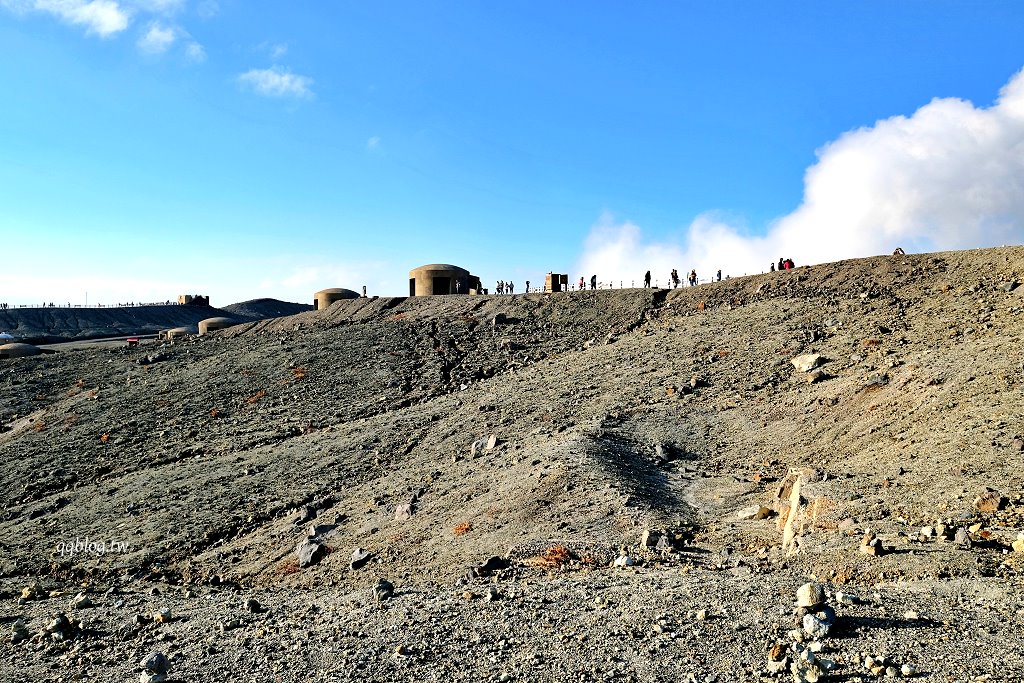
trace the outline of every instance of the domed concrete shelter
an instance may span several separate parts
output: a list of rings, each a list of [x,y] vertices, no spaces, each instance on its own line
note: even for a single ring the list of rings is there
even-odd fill
[[[429,264],[411,270],[409,274],[409,296],[420,296],[458,294],[475,294],[481,291],[480,279],[467,270],[460,267],[448,264]]]
[[[198,334],[198,327],[192,326],[185,326],[183,327],[178,327],[162,331],[161,331],[157,337],[169,340]]]
[[[341,288],[328,288],[316,292],[314,296],[314,310],[324,310],[328,308],[336,301],[351,299],[360,298],[360,294],[352,290]]]
[[[198,334],[202,336],[211,332],[227,328],[239,324],[237,320],[225,317],[215,317],[200,321],[198,324]]]
[[[40,355],[43,351],[32,344],[18,343],[0,344],[0,359],[5,359],[25,357]]]

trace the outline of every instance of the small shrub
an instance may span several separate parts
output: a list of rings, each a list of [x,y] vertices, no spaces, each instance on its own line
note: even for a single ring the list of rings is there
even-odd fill
[[[454,535],[459,536],[464,535],[472,529],[472,525],[468,521],[464,521],[457,524],[454,528]]]

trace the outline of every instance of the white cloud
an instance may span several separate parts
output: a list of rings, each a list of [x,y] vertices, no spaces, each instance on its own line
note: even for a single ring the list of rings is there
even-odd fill
[[[640,280],[647,269],[662,282],[673,267],[685,272],[694,267],[703,279],[719,268],[732,276],[763,271],[781,256],[795,259],[798,265],[888,253],[900,246],[909,252],[958,249],[1024,242],[1024,69],[1008,81],[995,104],[985,109],[956,98],[935,99],[908,117],[896,116],[844,134],[818,151],[818,161],[806,171],[803,202],[793,212],[770,224],[764,236],[753,236],[711,213],[697,217],[681,237],[660,242],[644,240],[639,226],[604,216],[589,234],[577,266],[582,273],[596,273],[601,280]]]
[[[124,1],[146,12],[162,14],[173,14],[182,10],[185,4],[185,0],[126,0]]]
[[[152,22],[149,26],[147,31],[140,37],[137,44],[141,51],[151,54],[162,54],[167,51],[177,38],[177,32],[174,28],[165,26],[158,22]]]
[[[288,47],[287,43],[278,43],[270,46],[269,50],[271,59],[277,61],[288,53]]]
[[[185,51],[186,57],[189,62],[198,63],[205,61],[206,57],[206,52],[202,45],[194,41],[188,44]]]
[[[0,5],[20,13],[32,11],[44,12],[72,25],[83,26],[88,33],[95,33],[105,38],[126,29],[129,23],[129,12],[114,0],[30,0],[0,0]]]
[[[201,0],[197,6],[197,14],[202,18],[209,19],[219,14],[220,8],[217,0]]]
[[[379,145],[381,140],[379,136],[371,136],[367,141],[367,149],[376,149]]]
[[[313,83],[311,78],[293,74],[277,66],[266,69],[253,69],[240,75],[238,79],[240,83],[261,95],[271,97],[311,97],[313,94],[310,88]]]

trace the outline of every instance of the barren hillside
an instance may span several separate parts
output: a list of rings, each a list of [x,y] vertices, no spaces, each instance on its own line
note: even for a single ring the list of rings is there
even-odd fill
[[[127,680],[150,649],[168,654],[174,680],[630,680],[641,681],[862,680],[887,673],[937,680],[1024,680],[1020,635],[1022,545],[1012,546],[1024,526],[1024,349],[1024,247],[847,261],[675,290],[606,290],[547,295],[365,299],[338,302],[328,310],[248,323],[205,337],[135,349],[89,349],[0,362],[0,465],[4,473],[0,530],[0,620],[26,624],[26,640],[0,645],[0,680],[40,680]],[[792,610],[797,585],[820,581],[839,616],[828,636],[791,634],[805,616]],[[65,639],[44,631],[58,610],[73,621]],[[394,596],[378,601],[373,592],[379,577],[395,585]],[[827,659],[816,679],[800,668],[809,658]],[[106,547],[66,552],[86,537]],[[783,550],[784,527],[792,512],[793,544]],[[96,607],[68,606],[82,590]],[[165,624],[150,617],[164,606],[174,614]],[[773,659],[773,646],[783,647],[790,659]],[[311,535],[302,564],[296,548]]]
[[[289,315],[312,309],[311,305],[286,302],[270,299],[257,299],[220,308],[196,305],[155,305],[97,308],[62,307],[46,308],[16,308],[0,310],[0,332],[7,332],[28,343],[43,344],[132,335],[151,335],[165,329],[194,325],[207,318],[223,316],[246,321]]]

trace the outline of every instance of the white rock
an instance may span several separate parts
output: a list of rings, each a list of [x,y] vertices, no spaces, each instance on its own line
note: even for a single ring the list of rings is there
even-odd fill
[[[791,362],[798,371],[807,372],[815,368],[823,362],[823,357],[819,354],[803,354],[792,359]]]
[[[859,600],[856,595],[851,594],[840,591],[835,594],[835,599],[837,603],[850,606],[856,605]]]
[[[633,566],[634,562],[633,558],[628,555],[624,554],[616,558],[613,563],[615,567],[626,567]]]

